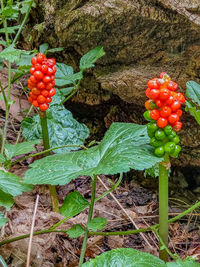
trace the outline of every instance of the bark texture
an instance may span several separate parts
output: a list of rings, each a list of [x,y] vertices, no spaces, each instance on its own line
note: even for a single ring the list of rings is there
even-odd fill
[[[38,0],[36,4],[40,7],[32,11],[33,21],[31,17],[24,33],[24,39],[28,49],[47,41],[51,47],[63,46],[65,51],[56,59],[71,65],[77,70],[80,57],[91,49],[100,45],[104,46],[106,54],[98,63],[93,70],[86,73],[86,77],[82,83],[82,87],[78,95],[73,98],[73,102],[96,106],[110,103],[104,118],[107,127],[112,121],[121,120],[143,123],[142,114],[145,97],[144,92],[148,79],[157,76],[160,72],[165,71],[171,75],[172,79],[180,84],[182,92],[185,92],[185,82],[192,79],[200,83],[200,0],[97,0],[70,0],[66,1],[54,0]],[[200,146],[200,128],[190,116],[186,115],[183,120],[184,125],[181,137],[184,152],[176,163],[183,165],[200,165],[200,152],[198,151]],[[111,102],[116,94],[115,102]]]

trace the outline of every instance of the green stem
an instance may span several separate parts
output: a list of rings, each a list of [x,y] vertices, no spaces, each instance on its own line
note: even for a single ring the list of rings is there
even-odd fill
[[[63,104],[71,98],[77,91],[80,85],[81,81],[80,79],[78,82],[71,93],[71,94],[66,97],[61,103],[62,104]]]
[[[7,28],[7,20],[5,16],[3,15],[2,17],[3,25],[5,32],[6,40],[6,44],[9,45],[10,41]],[[4,0],[1,0],[1,10],[3,14],[4,8]]]
[[[16,43],[19,36],[28,18],[31,8],[33,1],[30,1],[29,3],[29,7],[28,8],[25,16],[21,25],[20,24],[20,28],[19,28],[17,33],[12,43],[12,45],[16,45],[14,44]]]
[[[41,111],[39,112],[40,116],[40,120],[42,129],[43,141],[45,151],[50,149],[49,140],[48,128],[47,124],[47,120],[46,111]],[[49,185],[49,190],[51,198],[53,210],[54,212],[58,212],[59,214],[59,209],[57,197],[56,190],[55,186]],[[49,150],[48,152],[45,152],[44,155],[46,156],[50,155],[50,154]]]
[[[81,145],[62,145],[64,146],[60,146],[48,149],[37,153],[26,156],[21,158],[17,160],[12,162],[11,165],[11,166],[16,164],[21,161],[25,160],[29,158],[35,157],[40,155],[45,154],[48,152],[50,152],[54,150],[62,148],[69,147],[74,148],[72,147],[77,147],[85,149],[88,149],[85,146]]]
[[[94,205],[95,201],[96,187],[97,179],[97,175],[94,175],[94,177],[92,183],[92,187],[91,200],[89,210],[87,224],[85,231],[84,239],[83,242],[82,246],[81,253],[79,261],[79,265],[77,266],[81,267],[84,261],[85,251],[86,251],[88,235],[89,235],[88,225],[92,218]]]
[[[146,232],[154,230],[158,228],[159,227],[159,223],[148,228],[142,228],[135,230],[124,231],[108,232],[89,232],[88,235],[94,236],[92,235],[104,236],[108,236],[125,235],[136,234],[142,232]],[[200,201],[188,209],[176,216],[172,218],[167,222],[170,223],[171,223],[176,221],[199,207],[200,207]],[[34,236],[42,234],[50,233],[55,232],[67,233],[67,230],[60,229],[53,229],[53,227],[49,228],[51,229],[46,229],[38,231],[33,233]],[[29,237],[30,235],[31,234],[27,234],[19,236],[13,238],[7,239],[0,242],[0,246],[11,243],[15,241],[21,240]]]
[[[168,177],[170,160],[168,155],[165,155],[164,160],[164,161],[159,164],[159,234],[166,247],[168,247]],[[162,246],[161,242],[159,245],[159,258],[166,262],[168,261],[168,254],[166,249],[160,249]]]

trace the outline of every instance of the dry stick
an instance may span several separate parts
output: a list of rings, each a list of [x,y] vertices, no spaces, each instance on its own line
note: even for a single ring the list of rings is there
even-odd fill
[[[110,194],[115,201],[127,216],[131,222],[138,231],[139,228],[138,227],[130,216],[123,207],[111,191]],[[146,238],[143,233],[140,233],[140,234],[149,247],[151,247],[152,250],[153,248]],[[107,191],[108,189],[108,187],[107,187],[99,176],[97,176],[97,177],[100,182],[104,187]]]
[[[35,221],[37,209],[39,200],[39,196],[38,194],[36,199],[34,211],[32,221],[31,229],[29,242],[27,256],[27,260],[26,267],[29,267],[30,265],[30,259],[31,249],[32,243],[33,233]]]

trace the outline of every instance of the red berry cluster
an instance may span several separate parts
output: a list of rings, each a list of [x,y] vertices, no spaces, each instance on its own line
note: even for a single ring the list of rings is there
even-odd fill
[[[160,78],[155,78],[148,81],[148,87],[145,92],[145,93],[149,100],[145,102],[145,106],[147,110],[148,110],[150,114],[150,118],[157,121],[158,127],[163,128],[168,125],[172,126],[172,129],[176,132],[180,131],[182,127],[182,123],[179,120],[182,114],[181,105],[183,103],[185,103],[185,98],[183,94],[179,92],[175,92],[178,87],[178,84],[170,79],[169,75],[163,72],[160,74]]]
[[[54,87],[55,83],[55,79],[56,67],[55,68],[56,60],[52,58],[47,59],[43,53],[39,53],[31,59],[32,66],[30,70],[31,75],[28,81],[28,88],[29,88],[31,92],[29,94],[28,100],[33,106],[38,107],[39,107],[41,111],[43,111],[47,110],[52,99],[51,97],[55,95],[56,91]]]

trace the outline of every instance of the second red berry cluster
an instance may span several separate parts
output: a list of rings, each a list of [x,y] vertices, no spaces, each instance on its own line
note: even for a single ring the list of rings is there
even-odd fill
[[[168,125],[172,126],[173,130],[176,132],[180,131],[182,127],[182,123],[179,120],[182,114],[181,105],[183,103],[185,103],[185,98],[181,92],[175,92],[178,87],[178,84],[170,79],[169,75],[165,73],[161,73],[159,78],[155,78],[148,81],[148,87],[145,92],[145,93],[149,100],[145,102],[145,106],[147,110],[146,116],[148,116],[152,119],[157,121],[158,127],[163,128]]]
[[[38,55],[33,57],[31,60],[32,66],[30,70],[31,75],[28,81],[28,87],[31,91],[29,94],[28,100],[33,106],[38,107],[39,107],[41,111],[43,111],[47,110],[52,99],[51,97],[55,95],[56,91],[54,87],[55,83],[55,79],[56,67],[55,68],[56,60],[52,58],[47,59],[43,53],[39,53]]]

